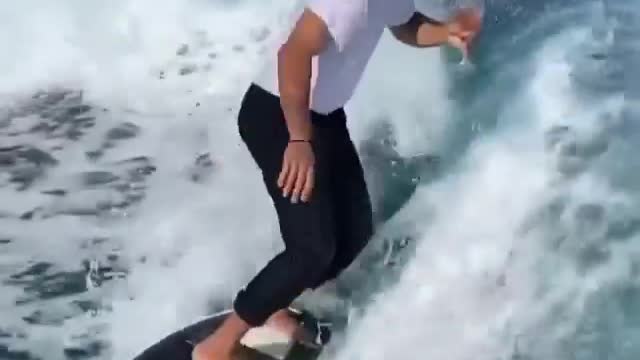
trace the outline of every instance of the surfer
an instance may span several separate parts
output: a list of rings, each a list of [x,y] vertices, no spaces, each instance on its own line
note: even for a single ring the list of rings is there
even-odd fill
[[[385,28],[389,29],[396,39],[411,46],[423,48],[448,44],[461,50],[466,57],[470,43],[480,28],[480,17],[473,10],[461,10],[447,22],[436,21],[417,11],[412,0],[309,0],[288,37],[279,48],[271,76],[252,83],[244,95],[238,117],[238,126],[241,137],[261,171],[266,188],[272,199],[278,218],[285,250],[274,257],[236,296],[232,312],[217,330],[193,349],[194,360],[232,360],[242,336],[253,327],[272,326],[298,340],[305,338],[303,332],[286,309],[305,290],[314,289],[335,278],[348,267],[368,242],[373,232],[371,203],[358,156],[347,129],[343,107],[350,98]]]

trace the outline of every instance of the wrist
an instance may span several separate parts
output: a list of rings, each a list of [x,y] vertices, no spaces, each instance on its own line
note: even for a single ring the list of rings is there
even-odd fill
[[[443,45],[449,43],[453,33],[448,23],[443,23],[445,24],[440,24],[436,26],[433,30],[434,30],[434,43],[437,45]]]
[[[310,125],[310,119],[308,119],[306,123],[302,123],[308,126],[301,126],[297,129],[289,129],[289,142],[311,142],[312,138],[312,129]]]
[[[296,138],[292,138],[287,142],[292,143],[307,143],[311,144],[313,140],[309,139]]]
[[[444,25],[444,33],[445,41],[447,41],[453,37],[456,37],[460,32],[459,25],[455,22],[449,22],[445,24]]]
[[[297,109],[290,109],[289,111],[285,111],[285,117],[287,125],[288,130],[289,140],[302,141],[300,140],[309,141],[312,139],[312,134],[313,130],[312,128],[310,114],[309,110]]]

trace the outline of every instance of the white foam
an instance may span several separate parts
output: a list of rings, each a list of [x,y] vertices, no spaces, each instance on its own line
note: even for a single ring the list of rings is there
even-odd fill
[[[549,346],[535,349],[536,353],[554,354],[553,340],[574,330],[587,298],[602,286],[602,279],[592,278],[581,279],[575,272],[571,258],[550,254],[542,224],[535,221],[536,215],[560,194],[568,195],[570,208],[585,202],[625,204],[623,194],[616,195],[603,179],[593,172],[558,186],[557,153],[545,151],[544,134],[554,125],[575,125],[577,131],[601,128],[592,113],[597,112],[599,104],[586,105],[575,96],[570,84],[571,65],[567,62],[567,42],[583,38],[584,33],[572,31],[548,40],[532,60],[532,76],[521,89],[513,89],[512,100],[500,110],[497,132],[486,135],[473,144],[461,163],[446,177],[427,187],[420,188],[398,216],[397,222],[408,223],[419,229],[418,245],[413,256],[397,283],[374,298],[363,317],[356,320],[348,333],[346,346],[338,351],[334,359],[498,359],[511,358],[518,343],[517,336],[543,324],[554,306],[565,302],[570,304],[567,327],[554,326],[546,330],[555,335],[542,336]],[[610,269],[602,270],[606,279],[619,278],[628,268],[610,263]],[[542,283],[554,289],[543,297],[538,291]],[[560,221],[571,229],[571,218]],[[548,266],[540,268],[541,261]]]
[[[86,102],[110,109],[109,113],[96,113],[98,126],[89,131],[89,135],[54,154],[61,164],[36,185],[37,191],[68,186],[71,176],[81,171],[102,169],[112,162],[143,155],[151,158],[158,171],[149,179],[147,197],[138,211],[122,222],[94,223],[70,217],[41,220],[36,216],[26,230],[23,223],[3,220],[3,234],[15,240],[10,245],[16,256],[1,258],[1,265],[18,266],[28,259],[53,263],[56,269],[81,269],[82,258],[104,255],[103,250],[118,249],[121,264],[129,270],[128,278],[87,290],[106,308],[95,315],[67,320],[55,336],[44,331],[45,343],[27,338],[27,346],[37,353],[46,345],[52,358],[62,357],[62,338],[69,342],[74,334],[82,334],[100,323],[109,325],[95,336],[109,340],[114,348],[107,358],[127,358],[208,310],[210,301],[228,305],[237,291],[279,248],[276,223],[258,172],[241,143],[234,122],[241,94],[260,64],[261,42],[253,40],[257,31],[270,27],[289,6],[269,2],[232,4],[191,1],[117,1],[101,4],[96,2],[64,1],[54,4],[37,0],[0,5],[0,43],[4,47],[0,59],[1,89],[7,105],[19,95],[56,86],[83,90]],[[126,120],[142,128],[138,138],[118,144],[96,163],[90,163],[83,154],[99,147],[106,130]],[[200,152],[210,151],[215,164],[211,181],[199,185],[188,181],[189,170]],[[49,211],[90,206],[110,195],[103,192],[86,192],[50,204]],[[15,198],[2,206],[17,215],[48,201],[34,190],[21,195],[9,192]],[[109,237],[109,247],[80,250],[80,246],[90,237]],[[4,288],[2,313],[11,312],[11,303],[19,294]],[[19,142],[43,146],[38,135],[24,135]],[[199,68],[195,74],[179,77],[180,68],[193,65]],[[183,58],[175,55],[182,43],[189,44],[190,51]],[[166,79],[158,79],[162,70]]]
[[[262,60],[263,43],[251,39],[265,28],[273,29],[295,4],[272,1],[242,1],[116,0],[108,2],[26,0],[0,3],[0,92],[3,105],[14,103],[15,97],[54,85],[83,90],[86,101],[111,109],[109,113],[97,114],[98,125],[86,137],[56,153],[61,164],[36,185],[36,190],[50,190],[80,171],[110,168],[111,162],[143,155],[151,158],[158,171],[148,179],[147,197],[137,210],[120,221],[88,221],[66,217],[23,222],[1,219],[2,234],[16,239],[0,257],[0,269],[22,265],[28,260],[53,262],[57,269],[78,271],[84,258],[99,258],[105,250],[97,246],[79,250],[91,238],[111,238],[106,248],[118,250],[121,265],[129,271],[127,278],[99,287],[88,286],[83,296],[100,302],[101,310],[65,321],[61,327],[26,329],[39,340],[15,341],[19,346],[62,359],[62,344],[74,335],[89,332],[112,343],[113,351],[104,358],[125,359],[211,309],[210,302],[228,305],[239,288],[281,247],[273,211],[258,173],[236,132],[235,113],[241,95]],[[457,171],[430,187],[420,188],[398,218],[421,229],[421,241],[416,254],[397,286],[380,295],[365,317],[348,335],[348,343],[337,358],[400,359],[420,354],[420,358],[465,359],[474,354],[499,354],[507,351],[493,335],[514,323],[533,323],[547,305],[532,306],[531,283],[538,281],[531,269],[539,251],[536,234],[522,232],[522,223],[553,194],[545,190],[554,172],[550,155],[542,153],[542,132],[566,114],[576,114],[576,102],[569,94],[566,63],[561,59],[565,42],[553,42],[540,53],[533,82],[519,94],[528,113],[504,109],[504,122],[520,123],[476,144]],[[391,42],[387,33],[348,112],[355,139],[361,139],[378,117],[389,117],[398,133],[401,154],[436,153],[449,142],[450,119],[455,110],[447,97],[448,84],[439,50],[413,50]],[[126,120],[141,127],[140,137],[119,144],[96,163],[89,162],[83,153],[96,149],[108,128]],[[16,310],[12,302],[22,294],[14,288],[1,285],[0,316],[21,328],[21,316],[30,313],[38,304]],[[2,192],[2,211],[21,213],[47,201],[35,190],[19,196]],[[197,153],[210,150],[215,165],[211,179],[198,185],[186,177]],[[70,203],[52,203],[51,208],[87,206],[110,194],[90,192],[75,196]],[[603,199],[611,192],[594,178],[573,189],[580,196],[598,194]],[[560,267],[556,282],[565,284],[575,280],[573,272]],[[511,266],[505,287],[495,285],[506,266]],[[197,66],[200,71],[188,76],[176,75],[185,66]],[[191,47],[187,57],[175,56],[182,42]],[[509,250],[519,250],[519,262],[509,263]],[[28,134],[19,141],[36,144],[41,138]],[[560,300],[575,288],[557,291]],[[430,223],[423,221],[427,212],[436,216]]]
[[[1,91],[4,106],[15,102],[17,96],[29,96],[34,90],[58,87],[83,90],[84,101],[110,110],[106,113],[96,112],[97,124],[78,142],[53,142],[48,146],[65,145],[53,155],[61,162],[44,176],[26,196],[9,193],[16,198],[3,205],[4,211],[19,214],[45,203],[45,213],[92,206],[114,195],[103,191],[86,191],[70,194],[68,199],[54,200],[35,191],[79,186],[74,176],[83,171],[110,169],[111,163],[136,156],[148,156],[158,169],[148,181],[147,196],[139,208],[121,221],[88,221],[71,217],[42,219],[36,215],[27,231],[20,222],[3,221],[7,235],[20,240],[10,244],[16,258],[2,260],[2,265],[19,264],[27,260],[52,262],[56,269],[82,270],[81,259],[91,258],[99,271],[104,251],[116,250],[120,257],[118,263],[129,271],[126,278],[95,287],[90,281],[86,293],[105,308],[92,315],[72,318],[64,323],[58,336],[44,330],[40,336],[45,340],[19,342],[41,354],[46,345],[51,356],[63,358],[61,338],[68,342],[98,325],[95,336],[109,340],[114,350],[106,358],[126,358],[206,312],[210,303],[229,304],[236,292],[281,248],[274,215],[259,174],[237,135],[235,115],[243,91],[264,59],[260,57],[271,35],[283,24],[282,18],[298,5],[269,1],[232,3],[175,0],[97,3],[70,0],[53,3],[38,0],[0,4],[0,43],[4,47],[0,60]],[[410,100],[391,101],[389,111],[397,113],[409,103],[419,116],[429,113],[444,85],[440,74],[423,65],[410,75],[420,74],[429,81],[413,81],[400,72],[395,83],[381,87],[382,77],[365,85],[368,89],[379,88],[389,97],[408,83],[416,85]],[[142,130],[137,138],[120,142],[95,163],[88,161],[84,152],[98,149],[108,129],[122,122],[134,123]],[[212,178],[201,185],[187,181],[187,175],[197,154],[208,150],[214,162]],[[438,64],[437,52],[413,53],[408,48],[398,61],[414,65],[426,59],[430,64]],[[383,54],[399,50],[384,42],[376,59],[382,64],[398,57]],[[28,134],[15,139],[16,143],[44,146],[40,136]],[[359,115],[353,110],[352,128],[366,128],[370,114]],[[109,238],[107,245],[92,245],[80,251],[88,238]],[[198,68],[194,74],[179,77],[180,70],[188,66]],[[182,43],[190,46],[186,56],[175,55]],[[7,305],[18,295],[6,290]],[[427,103],[419,93],[427,91],[433,95]],[[359,103],[367,103],[376,94],[368,93]],[[429,126],[445,121],[441,113]],[[256,41],[256,34],[268,34],[264,41]],[[401,118],[394,118],[395,125],[403,129]],[[10,305],[3,306],[2,313],[12,312]],[[24,122],[15,131],[32,126]],[[375,79],[375,70],[367,78]],[[413,129],[421,123],[413,120]],[[31,125],[41,119],[33,117]]]

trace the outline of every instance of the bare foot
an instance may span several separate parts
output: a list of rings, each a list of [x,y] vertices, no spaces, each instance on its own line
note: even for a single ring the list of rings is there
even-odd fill
[[[231,313],[219,328],[211,335],[195,346],[192,355],[192,360],[233,360],[234,352],[239,348],[239,342],[242,337],[251,327],[247,324],[234,313]]]
[[[192,360],[233,360],[232,353],[233,355],[233,347],[229,349],[227,344],[222,343],[222,341],[217,341],[217,339],[213,339],[211,340],[207,340],[196,345],[192,352]]]
[[[212,351],[208,348],[205,348],[199,344],[199,345],[195,346],[192,352],[191,359],[194,360],[233,360],[230,353],[228,354],[223,354]]]
[[[270,316],[265,325],[274,329],[284,334],[290,338],[294,338],[298,330],[299,326],[298,322],[287,309],[282,309]]]
[[[238,346],[228,353],[206,353],[206,350],[201,347],[196,346],[193,351],[191,359],[194,360],[242,360],[249,359],[248,356],[251,356],[251,352],[246,352],[246,350]]]
[[[273,314],[266,322],[265,326],[271,327],[284,334],[289,338],[302,343],[314,343],[315,341],[314,336],[305,329],[288,309],[282,309]]]

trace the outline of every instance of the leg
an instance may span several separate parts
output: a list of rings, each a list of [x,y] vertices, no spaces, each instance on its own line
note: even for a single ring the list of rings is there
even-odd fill
[[[193,353],[205,360],[230,359],[231,353],[243,335],[252,327],[261,326],[275,313],[285,308],[306,289],[310,288],[322,278],[332,262],[335,251],[335,245],[333,209],[327,162],[326,149],[321,138],[314,143],[316,159],[316,185],[312,199],[306,203],[292,204],[289,199],[284,198],[276,183],[282,160],[282,156],[288,140],[288,134],[278,99],[252,87],[245,97],[239,116],[240,133],[251,154],[261,170],[265,184],[274,204],[278,217],[282,237],[285,243],[285,250],[273,258],[238,295],[234,303],[234,311],[215,333],[196,346]],[[282,320],[282,311],[274,317],[274,321]]]
[[[337,167],[333,169],[334,174],[332,181],[333,208],[336,221],[336,254],[329,270],[322,281],[329,281],[334,279],[354,261],[371,239],[373,232],[373,217],[370,196],[365,181],[363,169],[354,145],[348,140],[335,147],[340,150],[334,156],[332,163]]]
[[[288,199],[283,198],[280,191],[275,184],[276,177],[268,177],[272,185],[268,185],[278,216],[282,237],[285,243],[285,250],[272,259],[238,295],[234,306],[239,315],[253,326],[260,326],[276,311],[285,308],[306,289],[312,287],[323,275],[330,265],[335,253],[335,242],[332,207],[329,194],[321,183],[322,174],[319,168],[316,173],[318,187],[309,203],[292,204]]]
[[[266,265],[237,297],[234,306],[239,315],[253,326],[260,326],[275,312],[285,308],[307,288],[311,288],[323,275],[332,262],[335,252],[335,230],[329,168],[331,143],[330,133],[315,131],[314,151],[315,157],[315,189],[309,202],[292,204],[290,199],[284,198],[276,183],[281,168],[283,154],[288,143],[288,132],[278,97],[259,90],[257,95],[246,101],[244,108],[257,110],[241,112],[239,116],[239,126],[241,135],[251,154],[261,171],[266,188],[271,198],[277,213],[281,235],[286,248]]]

